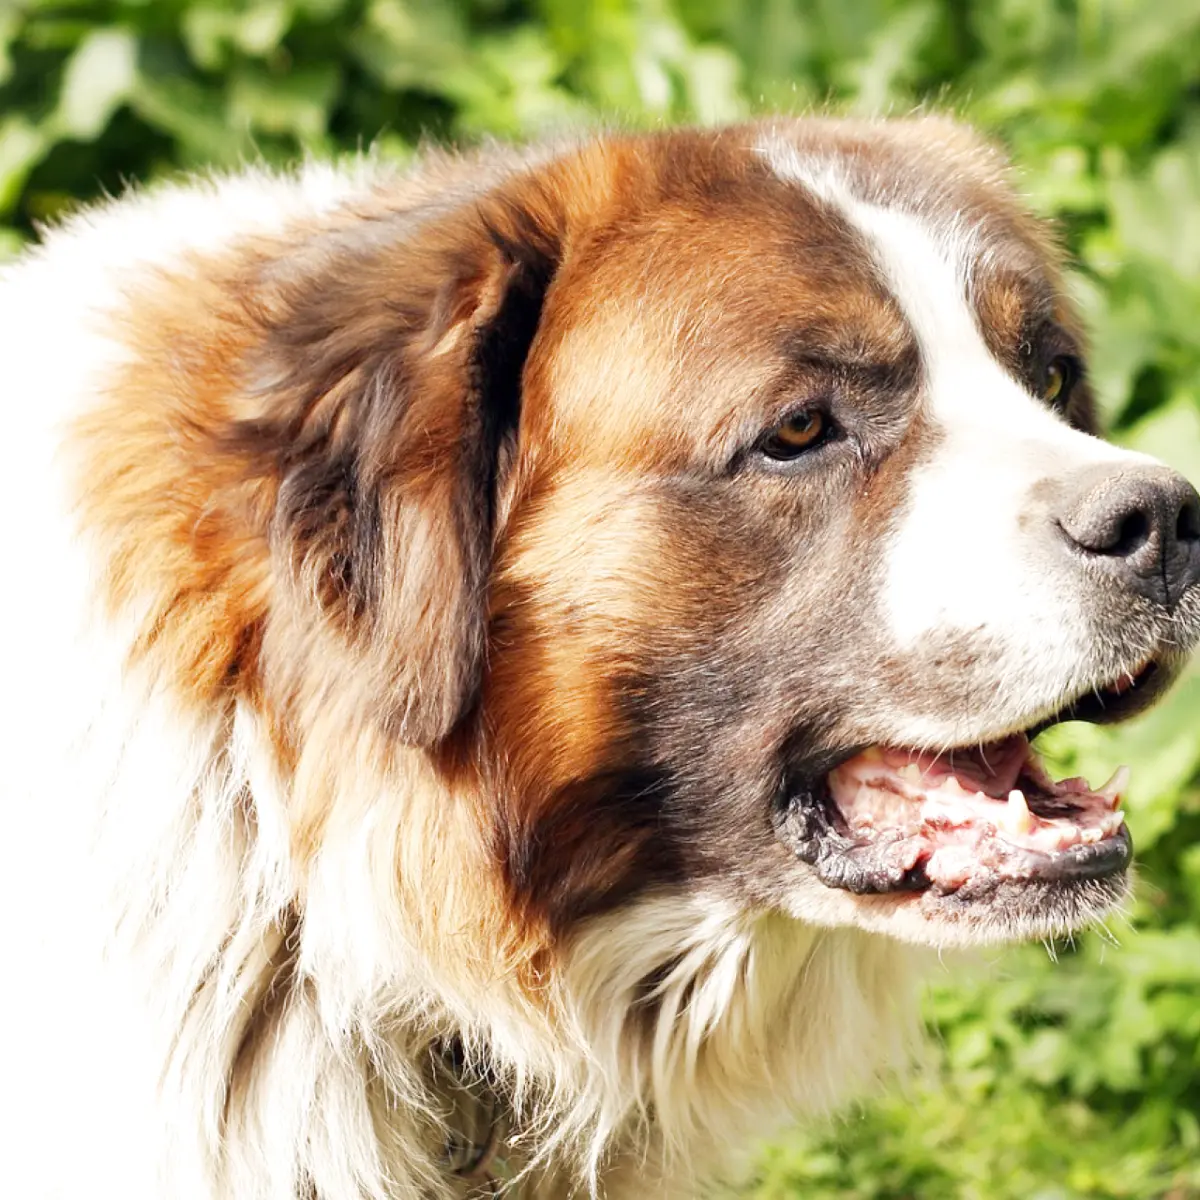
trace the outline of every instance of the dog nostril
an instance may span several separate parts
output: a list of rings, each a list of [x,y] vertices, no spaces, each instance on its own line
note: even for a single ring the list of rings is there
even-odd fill
[[[1150,519],[1143,510],[1134,510],[1126,515],[1120,523],[1114,543],[1109,547],[1105,548],[1105,552],[1120,556],[1128,556],[1146,542],[1150,535]]]

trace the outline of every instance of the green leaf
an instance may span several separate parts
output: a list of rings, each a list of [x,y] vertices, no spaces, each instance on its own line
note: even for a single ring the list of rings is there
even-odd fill
[[[115,110],[130,97],[137,77],[137,37],[130,29],[113,27],[99,29],[91,33],[82,41],[69,60],[63,78],[56,116],[57,125],[64,134],[78,140],[89,141],[95,139],[106,126]]]
[[[184,164],[216,163],[231,164],[237,161],[249,146],[243,132],[233,127],[227,118],[224,95],[179,75],[157,74],[142,76],[131,98],[131,106],[150,127],[171,137],[175,141],[177,158]]]
[[[211,3],[189,5],[183,15],[181,31],[190,55],[197,64],[208,70],[217,70],[227,66],[232,49],[251,57],[264,58],[278,48],[291,22],[292,15],[289,5],[280,0],[267,1],[233,9],[221,4]]]
[[[48,149],[50,138],[46,129],[37,127],[19,113],[0,118],[0,214],[8,214],[16,206],[27,176]]]
[[[6,10],[0,8],[0,86],[6,84],[14,74],[12,50],[21,28],[21,19],[18,12],[11,8]]]
[[[248,66],[238,69],[231,79],[228,106],[229,115],[235,126],[250,132],[293,136],[301,145],[314,145],[325,135],[331,108],[339,87],[340,73],[332,64],[294,70],[282,75],[272,75],[263,70]]]
[[[19,253],[26,243],[25,238],[16,230],[2,226],[0,226],[0,263],[13,258]]]
[[[1120,440],[1131,448],[1159,458],[1193,480],[1200,480],[1200,391],[1181,390],[1173,395],[1167,404],[1155,410],[1134,426],[1123,433]]]

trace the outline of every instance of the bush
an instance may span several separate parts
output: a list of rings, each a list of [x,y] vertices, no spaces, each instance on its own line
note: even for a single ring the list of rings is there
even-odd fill
[[[624,0],[9,0],[0,21],[0,253],[13,251],[39,222],[80,200],[182,167],[351,151],[372,142],[383,155],[409,156],[421,137],[517,136],[600,116],[637,124],[680,119],[719,121],[766,109],[797,111],[828,103],[852,112],[905,111],[924,101],[956,108],[1010,145],[1033,205],[1057,219],[1076,263],[1070,282],[1094,330],[1093,380],[1114,433],[1200,477],[1200,8],[1193,0]],[[1054,730],[1047,749],[1067,772],[1105,777],[1121,757],[1135,767],[1129,819],[1140,852],[1141,885],[1128,922],[1070,945],[1006,952],[978,983],[941,982],[928,1001],[937,1052],[928,1076],[823,1134],[765,1149],[752,1195],[759,1197],[1029,1198],[1200,1196],[1200,673],[1191,673],[1166,704],[1117,735],[1087,726]]]

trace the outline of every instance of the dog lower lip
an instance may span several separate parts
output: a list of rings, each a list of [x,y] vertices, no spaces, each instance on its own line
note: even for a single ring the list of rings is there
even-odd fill
[[[1123,768],[1103,787],[1093,790],[1083,779],[1053,781],[1022,734],[995,743],[936,756],[874,746],[844,759],[809,786],[791,790],[776,822],[780,838],[827,886],[860,894],[935,892],[976,897],[1001,884],[1064,884],[1116,875],[1127,867],[1133,849],[1118,806],[1129,775]]]

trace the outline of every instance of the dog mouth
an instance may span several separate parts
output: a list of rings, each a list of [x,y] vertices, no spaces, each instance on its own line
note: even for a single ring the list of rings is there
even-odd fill
[[[943,894],[1003,881],[1036,880],[1050,882],[1104,877],[1125,869],[1131,856],[1131,844],[1119,806],[1129,775],[1123,767],[1102,787],[1094,791],[1081,777],[1057,782],[1048,775],[1024,733],[984,746],[935,756],[900,749],[871,747],[838,766],[825,779],[826,808],[831,819],[826,854],[816,865],[823,881],[852,891],[935,890]]]
[[[1020,884],[1060,885],[1121,875],[1131,861],[1132,845],[1120,806],[1129,782],[1128,768],[1120,767],[1104,785],[1094,788],[1082,777],[1054,781],[1030,742],[1033,736],[1059,721],[1084,719],[1093,708],[1097,719],[1112,719],[1113,710],[1136,708],[1138,693],[1147,689],[1156,664],[1148,664],[1064,708],[1058,716],[997,740],[936,753],[882,745],[869,746],[840,761],[810,787],[789,795],[780,835],[800,859],[809,863],[825,885],[859,894],[920,893],[971,899]]]

